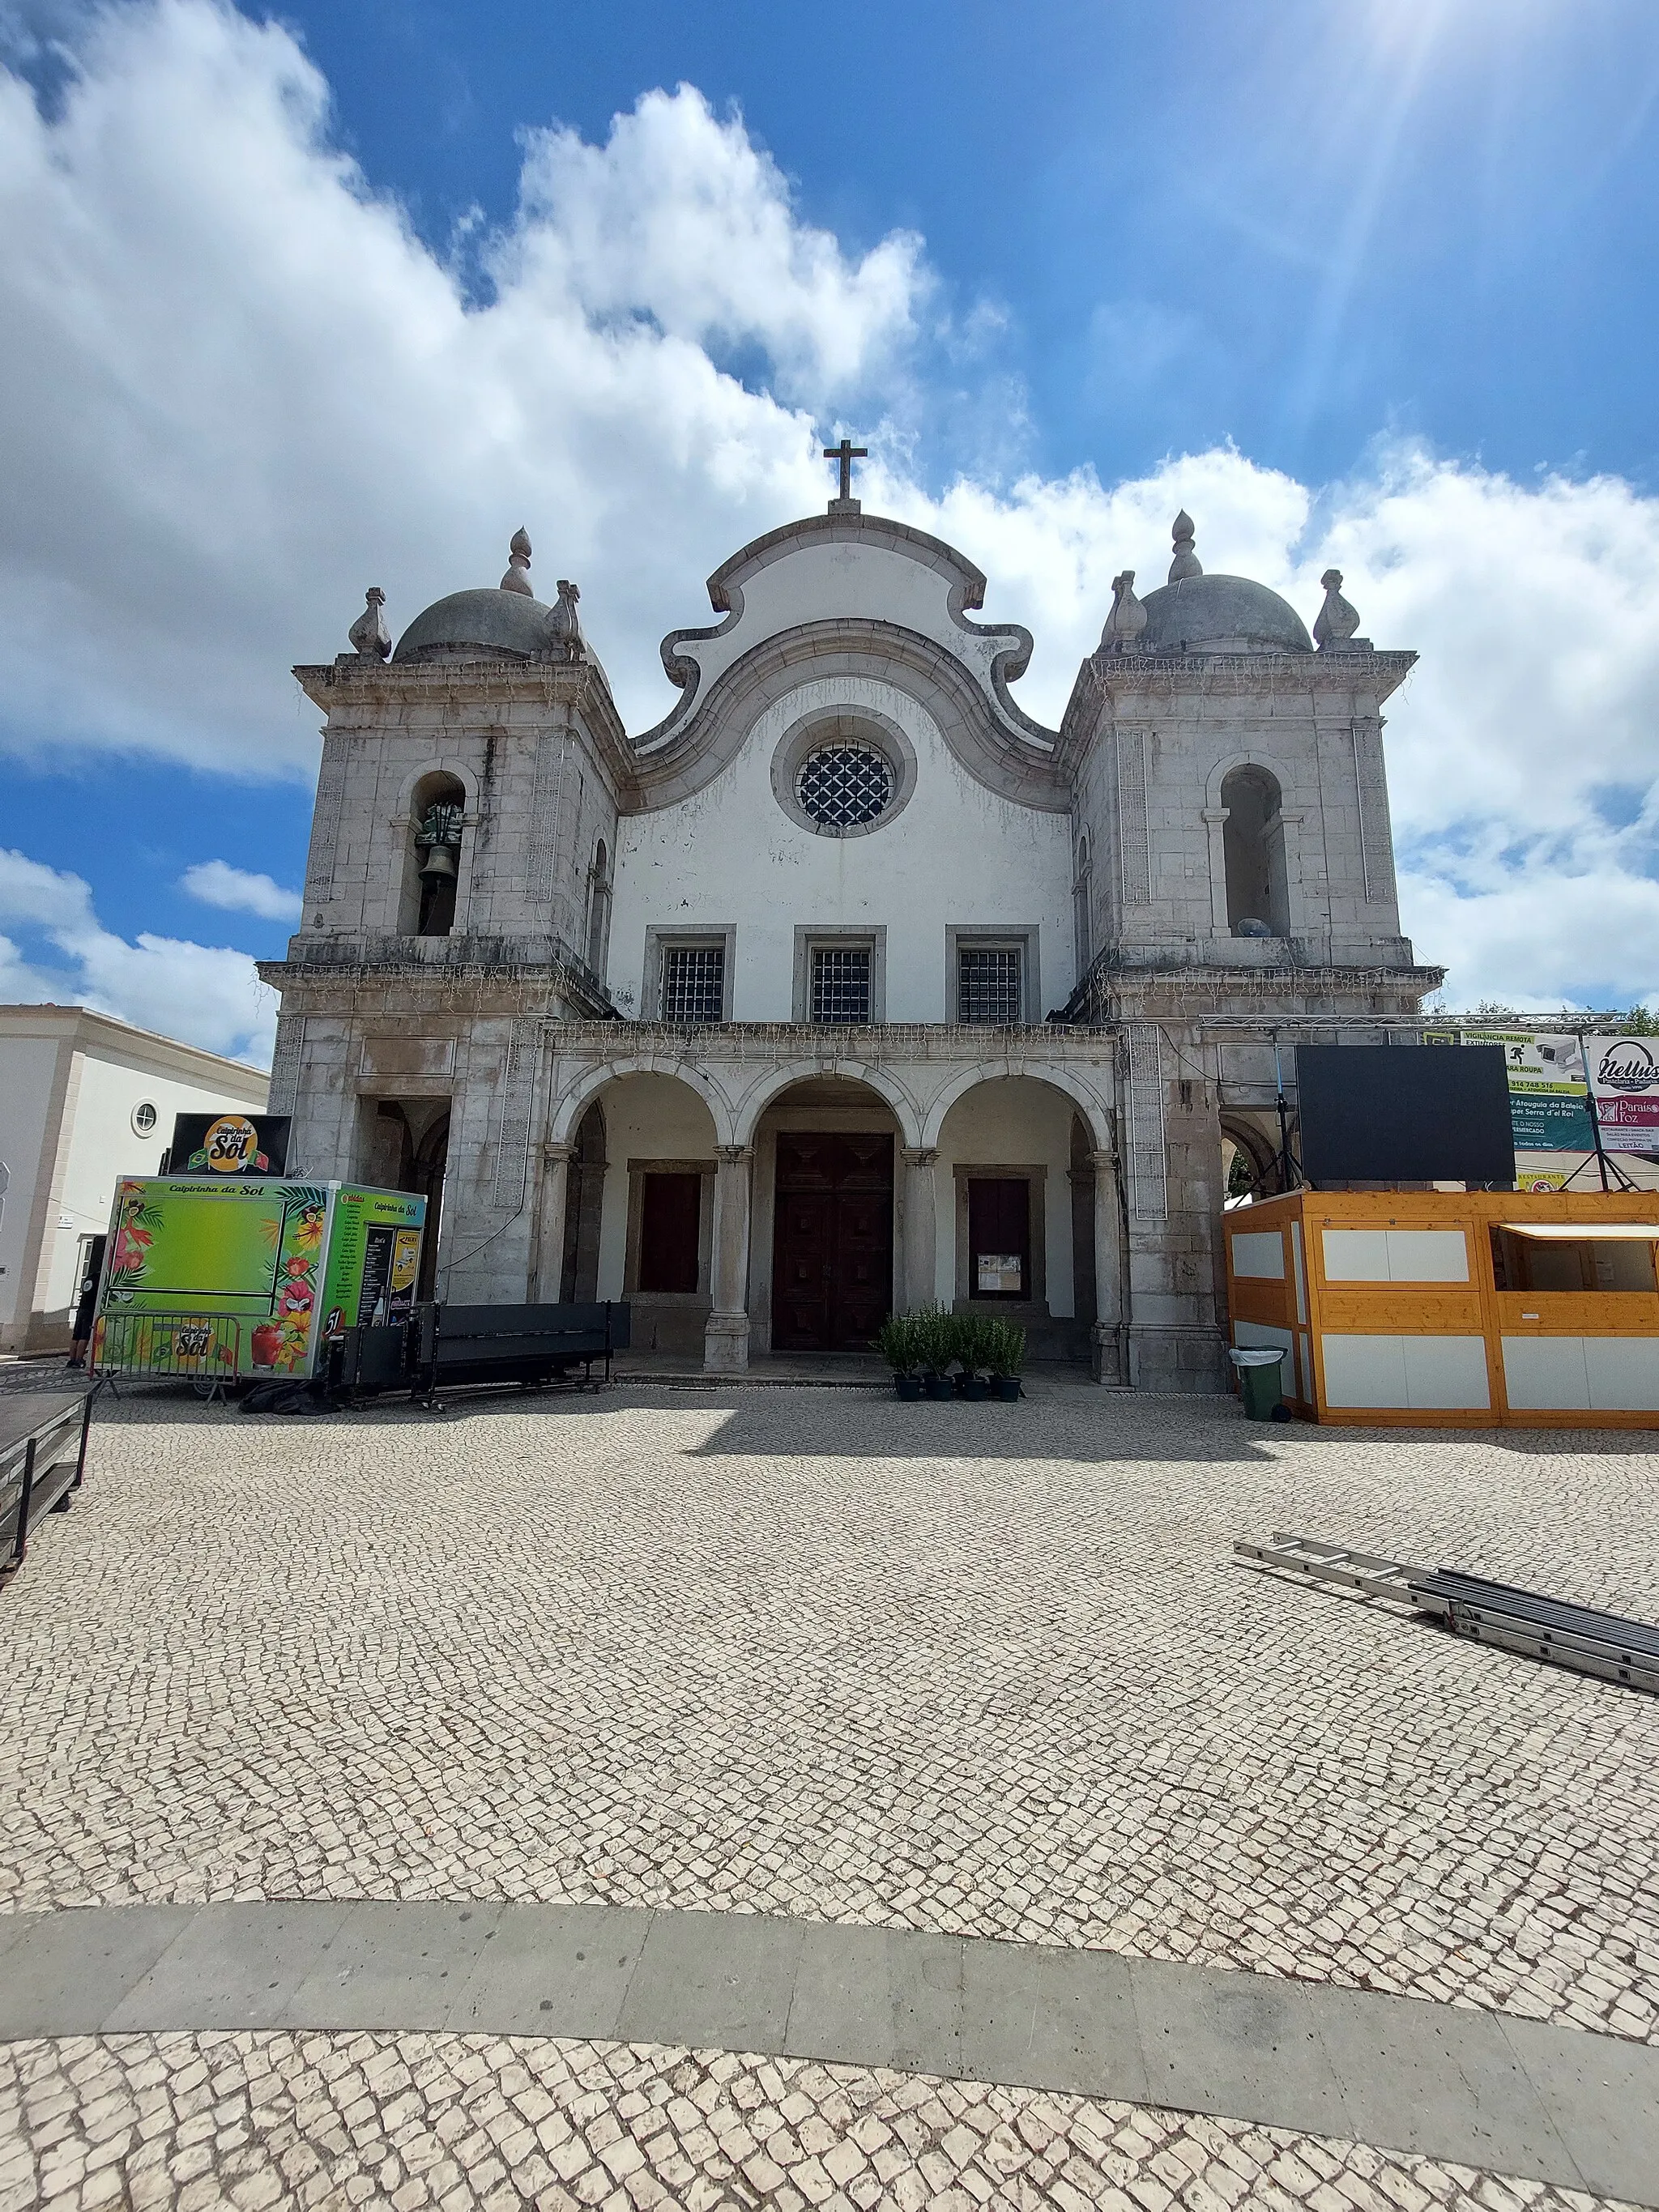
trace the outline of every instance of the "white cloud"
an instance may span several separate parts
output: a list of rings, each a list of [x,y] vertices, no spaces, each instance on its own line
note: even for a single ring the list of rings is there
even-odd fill
[[[1642,994],[1659,987],[1651,901],[1659,799],[1646,736],[1659,708],[1659,505],[1617,480],[1518,482],[1412,448],[1382,450],[1348,483],[1309,488],[1228,449],[1172,458],[1139,480],[1104,489],[1089,471],[994,487],[968,476],[934,498],[913,481],[911,409],[929,344],[963,352],[915,236],[899,232],[857,254],[801,220],[776,165],[691,88],[647,94],[598,147],[556,127],[529,140],[516,219],[481,246],[482,305],[332,143],[325,82],[286,31],[201,0],[139,0],[71,27],[81,72],[48,118],[20,81],[0,71],[0,434],[14,459],[0,541],[0,744],[136,747],[244,774],[309,775],[314,720],[286,668],[340,650],[367,584],[382,585],[395,629],[442,592],[500,576],[510,530],[528,524],[538,580],[571,574],[630,728],[648,726],[672,703],[655,651],[665,631],[700,618],[702,578],[739,544],[825,499],[819,428],[842,419],[872,428],[863,496],[961,544],[990,578],[987,617],[1024,620],[1038,639],[1022,702],[1053,723],[1126,564],[1146,590],[1163,578],[1175,506],[1192,511],[1206,566],[1261,576],[1314,616],[1321,568],[1334,560],[1377,643],[1420,647],[1423,664],[1393,703],[1389,742],[1407,928],[1454,969],[1450,995],[1541,1000],[1576,989]],[[1006,417],[1017,450],[1020,403],[988,356],[975,397],[949,380],[951,420]],[[1133,297],[1103,313],[1114,339],[1167,337]],[[759,363],[748,386],[715,366],[726,356]]]
[[[695,87],[682,85],[674,95],[651,91],[615,123],[607,145],[592,148],[567,128],[533,135],[521,179],[520,225],[492,258],[498,283],[544,299],[568,298],[594,319],[647,316],[667,335],[700,345],[754,343],[765,348],[781,390],[812,405],[857,387],[915,331],[916,312],[928,283],[917,235],[896,232],[852,264],[832,235],[795,219],[786,180],[736,117],[721,125]]]
[[[25,957],[11,938],[0,935],[0,998],[14,1002],[83,1004],[135,1024],[261,1066],[269,1065],[274,1039],[276,1004],[274,994],[258,980],[251,957],[228,947],[210,947],[142,932],[132,943],[104,928],[96,917],[89,887],[80,877],[37,863],[18,851],[0,849],[0,921],[38,933],[62,958],[50,966]]]
[[[267,920],[298,921],[303,908],[301,894],[280,885],[266,874],[245,871],[217,859],[190,866],[179,879],[179,888],[204,902],[225,910],[246,912]]]

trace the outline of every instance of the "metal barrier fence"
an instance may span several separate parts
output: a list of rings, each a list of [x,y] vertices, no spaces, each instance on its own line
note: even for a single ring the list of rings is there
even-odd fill
[[[241,1317],[233,1316],[147,1311],[141,1313],[105,1313],[95,1329],[89,1370],[100,1376],[148,1375],[223,1383],[234,1378],[241,1366]]]

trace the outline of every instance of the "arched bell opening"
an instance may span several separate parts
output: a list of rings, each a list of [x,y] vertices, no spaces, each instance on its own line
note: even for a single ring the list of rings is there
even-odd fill
[[[457,777],[439,770],[421,779],[411,797],[410,834],[400,910],[401,933],[427,937],[446,937],[453,931],[466,803],[465,790]]]
[[[1243,937],[1286,936],[1289,933],[1280,817],[1283,796],[1277,779],[1266,769],[1252,764],[1234,769],[1223,781],[1219,796],[1225,812],[1223,836],[1228,925],[1233,935]]]
[[[586,965],[595,976],[604,979],[611,896],[610,857],[605,839],[599,839],[589,873],[587,918],[585,955]]]

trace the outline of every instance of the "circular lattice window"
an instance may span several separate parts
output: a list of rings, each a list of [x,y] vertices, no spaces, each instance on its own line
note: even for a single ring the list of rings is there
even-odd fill
[[[829,830],[858,829],[875,822],[889,807],[893,795],[893,775],[885,757],[874,745],[855,741],[841,741],[817,745],[803,760],[797,778],[797,795],[803,811],[815,823]]]

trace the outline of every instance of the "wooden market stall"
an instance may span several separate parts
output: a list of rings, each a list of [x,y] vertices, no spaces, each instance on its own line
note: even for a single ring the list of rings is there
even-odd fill
[[[1349,1425],[1659,1427],[1659,1193],[1326,1192],[1303,1189],[1226,1211],[1223,1218],[1233,1345],[1283,1349],[1283,1393],[1294,1411],[1312,1420]]]

